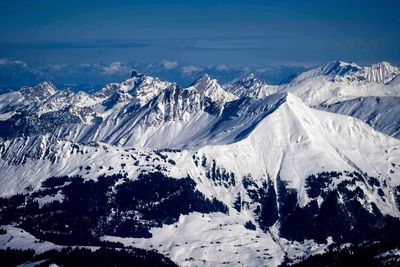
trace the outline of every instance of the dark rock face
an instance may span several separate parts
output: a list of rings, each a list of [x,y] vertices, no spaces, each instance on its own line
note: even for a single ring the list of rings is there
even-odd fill
[[[226,206],[217,200],[208,200],[199,192],[195,190],[195,183],[189,178],[179,179],[169,178],[160,173],[140,174],[136,180],[131,180],[122,175],[104,176],[99,177],[97,181],[85,181],[80,177],[51,177],[42,184],[42,189],[27,195],[18,195],[10,198],[0,199],[1,208],[0,215],[0,223],[9,223],[14,222],[37,237],[60,244],[70,245],[79,244],[97,244],[101,235],[115,235],[125,237],[151,237],[150,228],[175,223],[181,214],[187,214],[191,212],[200,212],[204,213],[217,212],[227,212]],[[56,195],[57,193],[63,195],[63,201],[54,201],[40,206],[36,199]]]

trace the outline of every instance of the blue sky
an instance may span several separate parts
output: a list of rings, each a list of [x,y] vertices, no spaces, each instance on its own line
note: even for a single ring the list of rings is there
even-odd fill
[[[22,1],[1,0],[0,5],[0,59],[6,59],[10,61],[21,60],[32,66],[48,64],[85,64],[142,61],[156,63],[166,60],[178,62],[179,66],[199,66],[203,68],[217,64],[248,66],[298,65],[305,66],[314,65],[337,59],[357,62],[363,64],[386,60],[396,64],[400,63],[400,17],[397,13],[400,9],[400,1],[396,0],[373,1],[369,0],[327,1],[297,1],[271,0],[257,1],[253,0],[241,1],[233,0],[171,1],[73,1]]]

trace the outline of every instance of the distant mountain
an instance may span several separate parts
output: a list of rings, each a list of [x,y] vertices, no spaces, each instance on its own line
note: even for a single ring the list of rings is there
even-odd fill
[[[276,92],[278,87],[266,84],[265,82],[259,79],[252,73],[243,78],[227,84],[224,87],[226,91],[230,92],[240,98],[246,97],[259,98],[263,98]]]
[[[375,64],[368,66],[362,67],[354,63],[349,63],[342,61],[333,61],[323,65],[305,72],[299,75],[293,79],[293,82],[297,82],[302,81],[306,79],[314,78],[320,76],[327,76],[334,80],[352,83],[367,83],[369,82],[382,83],[386,84],[400,74],[400,69],[394,66],[387,62],[383,62]]]
[[[393,66],[387,62],[380,62],[382,63],[375,64],[368,66],[360,68],[358,71],[352,72],[344,77],[351,82],[371,82],[382,83],[387,84],[388,83],[400,74],[400,68]]]
[[[328,76],[332,78],[336,76],[345,76],[345,75],[350,73],[354,73],[360,70],[362,68],[361,67],[354,63],[349,63],[342,61],[333,61],[315,68],[304,72],[294,78],[292,82],[294,83],[299,82],[304,80],[321,76]]]

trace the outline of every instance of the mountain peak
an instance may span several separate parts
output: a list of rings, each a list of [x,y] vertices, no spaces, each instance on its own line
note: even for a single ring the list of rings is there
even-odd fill
[[[354,63],[350,63],[343,61],[338,60],[340,61],[334,61],[328,62],[328,63],[321,66],[320,70],[320,74],[323,75],[337,75],[341,76],[347,74],[347,73],[359,70],[361,67],[358,65]]]
[[[255,73],[250,73],[238,80],[234,80],[234,81],[225,85],[224,88],[229,92],[239,97],[263,98],[276,92],[276,87],[267,84],[262,80],[256,77]]]
[[[191,86],[204,85],[212,81],[213,79],[206,73],[203,74],[203,75],[198,78],[191,84],[189,85]]]
[[[145,75],[141,73],[134,69],[135,70],[132,70],[130,79],[131,78],[138,77],[142,77]]]
[[[208,74],[203,74],[202,76],[193,82],[190,86],[185,89],[188,90],[194,90],[202,96],[209,98],[211,101],[216,103],[223,104],[230,101],[235,100],[237,97],[223,89],[216,79],[212,79]]]
[[[248,73],[248,74],[244,76],[241,80],[246,81],[244,80],[249,80],[258,79],[254,73]]]
[[[33,87],[24,87],[20,89],[21,94],[26,98],[32,100],[37,100],[42,101],[53,95],[57,92],[57,88],[50,82],[49,81],[45,81]]]
[[[392,80],[400,74],[400,69],[397,67],[392,65],[388,62],[383,61],[383,62],[378,63],[363,67],[358,70],[354,72],[349,73],[345,78],[350,81],[363,82],[369,82],[382,83],[386,84]]]
[[[365,67],[375,70],[380,70],[385,71],[389,73],[399,72],[399,68],[395,66],[388,62],[384,61]]]
[[[374,64],[370,65],[373,66],[382,67],[389,68],[398,68],[390,63],[390,62],[384,61]]]
[[[354,63],[351,63],[343,61],[338,60],[336,61],[331,61],[327,63],[307,71],[301,74],[294,78],[292,82],[296,83],[312,78],[321,76],[325,76],[332,80],[337,76],[344,76],[347,74],[356,72],[362,69],[363,68]]]
[[[157,95],[166,88],[172,84],[166,81],[162,81],[156,77],[149,76],[139,73],[134,69],[131,76],[132,77],[121,83],[112,83],[107,85],[101,90],[97,94],[97,96],[114,99],[112,102],[113,103],[116,98],[120,99],[120,97],[115,97],[118,95],[123,95],[124,102],[134,99],[140,106],[144,106],[146,104]]]
[[[214,89],[220,87],[217,80],[213,79],[207,74],[203,74],[203,75],[194,81],[188,88],[192,88],[194,89],[201,94],[205,93],[206,91]]]

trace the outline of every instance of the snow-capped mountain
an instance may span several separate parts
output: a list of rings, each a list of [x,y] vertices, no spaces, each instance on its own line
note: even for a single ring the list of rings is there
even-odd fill
[[[20,93],[29,101],[43,101],[53,95],[57,92],[57,90],[54,85],[50,82],[44,82],[34,87],[25,87],[21,88]]]
[[[303,81],[307,79],[313,78],[321,76],[327,76],[331,79],[333,79],[337,76],[345,76],[345,75],[350,73],[354,73],[360,70],[361,68],[360,66],[354,63],[350,63],[342,61],[332,61],[305,72],[300,74],[293,79],[292,83],[297,83]]]
[[[0,193],[1,197],[0,220],[8,229],[21,228],[38,238],[60,245],[96,245],[113,243],[155,250],[183,266],[213,266],[218,265],[277,266],[283,263],[294,263],[314,254],[323,253],[329,246],[370,241],[397,242],[400,238],[396,231],[400,225],[400,140],[383,133],[397,136],[397,95],[400,91],[396,83],[395,70],[385,64],[368,68],[337,61],[300,75],[288,84],[280,86],[270,86],[251,75],[223,86],[206,74],[186,88],[137,73],[121,84],[109,84],[97,93],[90,94],[59,90],[49,83],[0,95]],[[0,244],[13,244],[11,236],[0,240]],[[353,80],[349,76],[366,78]]]
[[[240,98],[246,97],[257,98],[263,98],[277,92],[277,86],[268,85],[263,81],[259,79],[252,73],[243,78],[224,85],[224,89]]]
[[[331,62],[327,64],[305,72],[299,75],[287,84],[280,87],[278,91],[290,92],[299,97],[308,105],[316,106],[320,104],[328,104],[359,97],[376,96],[400,96],[400,87],[394,83],[389,82],[395,79],[400,73],[399,68],[393,66],[386,62],[376,64],[371,66],[361,67],[353,63],[340,62]]]
[[[305,72],[299,75],[293,79],[292,83],[296,83],[304,80],[321,76],[326,76],[333,80],[340,82],[354,83],[358,84],[365,83],[381,83],[385,84],[389,82],[393,79],[400,74],[400,69],[392,65],[388,62],[382,62],[368,66],[362,67],[354,63],[350,63],[342,61],[333,61],[323,65]]]
[[[356,71],[348,73],[342,76],[350,82],[359,82],[357,83],[370,82],[387,84],[400,74],[400,68],[393,66],[387,62],[380,62],[382,63],[375,64],[368,66],[360,68]]]
[[[224,104],[231,101],[236,99],[237,97],[235,95],[228,92],[221,87],[216,79],[211,79],[211,77],[206,74],[203,75],[203,76],[198,79],[185,90],[194,91],[195,91],[202,96],[208,98],[213,102],[220,104]]]
[[[4,137],[51,133],[56,137],[76,142],[102,141],[113,144],[154,147],[181,147],[187,144],[209,139],[209,131],[213,126],[210,121],[217,121],[226,103],[238,98],[227,92],[219,85],[217,81],[205,75],[188,87],[184,88],[165,82],[156,82],[155,92],[151,92],[147,89],[148,84],[138,86],[134,85],[138,76],[129,79],[120,85],[116,84],[108,85],[98,93],[84,99],[84,103],[77,101],[70,103],[66,98],[78,98],[74,93],[66,91],[55,93],[55,97],[46,98],[40,106],[41,111],[34,109],[27,115],[26,110],[31,110],[30,102],[26,102],[24,95],[19,92],[3,96],[6,103],[15,94],[21,104],[8,109],[6,114],[15,115],[0,123],[0,128],[4,129],[2,136]],[[54,121],[49,122],[48,118],[55,118],[65,118],[69,117],[69,120],[60,120],[56,127],[51,127],[47,124],[55,125]],[[159,80],[154,78],[143,79],[143,76],[139,76],[140,80]],[[150,100],[146,100],[150,95],[154,95]],[[161,90],[161,84],[167,86]],[[53,98],[59,103],[52,103]],[[22,115],[23,121],[19,120]],[[62,117],[58,114],[62,112]]]

